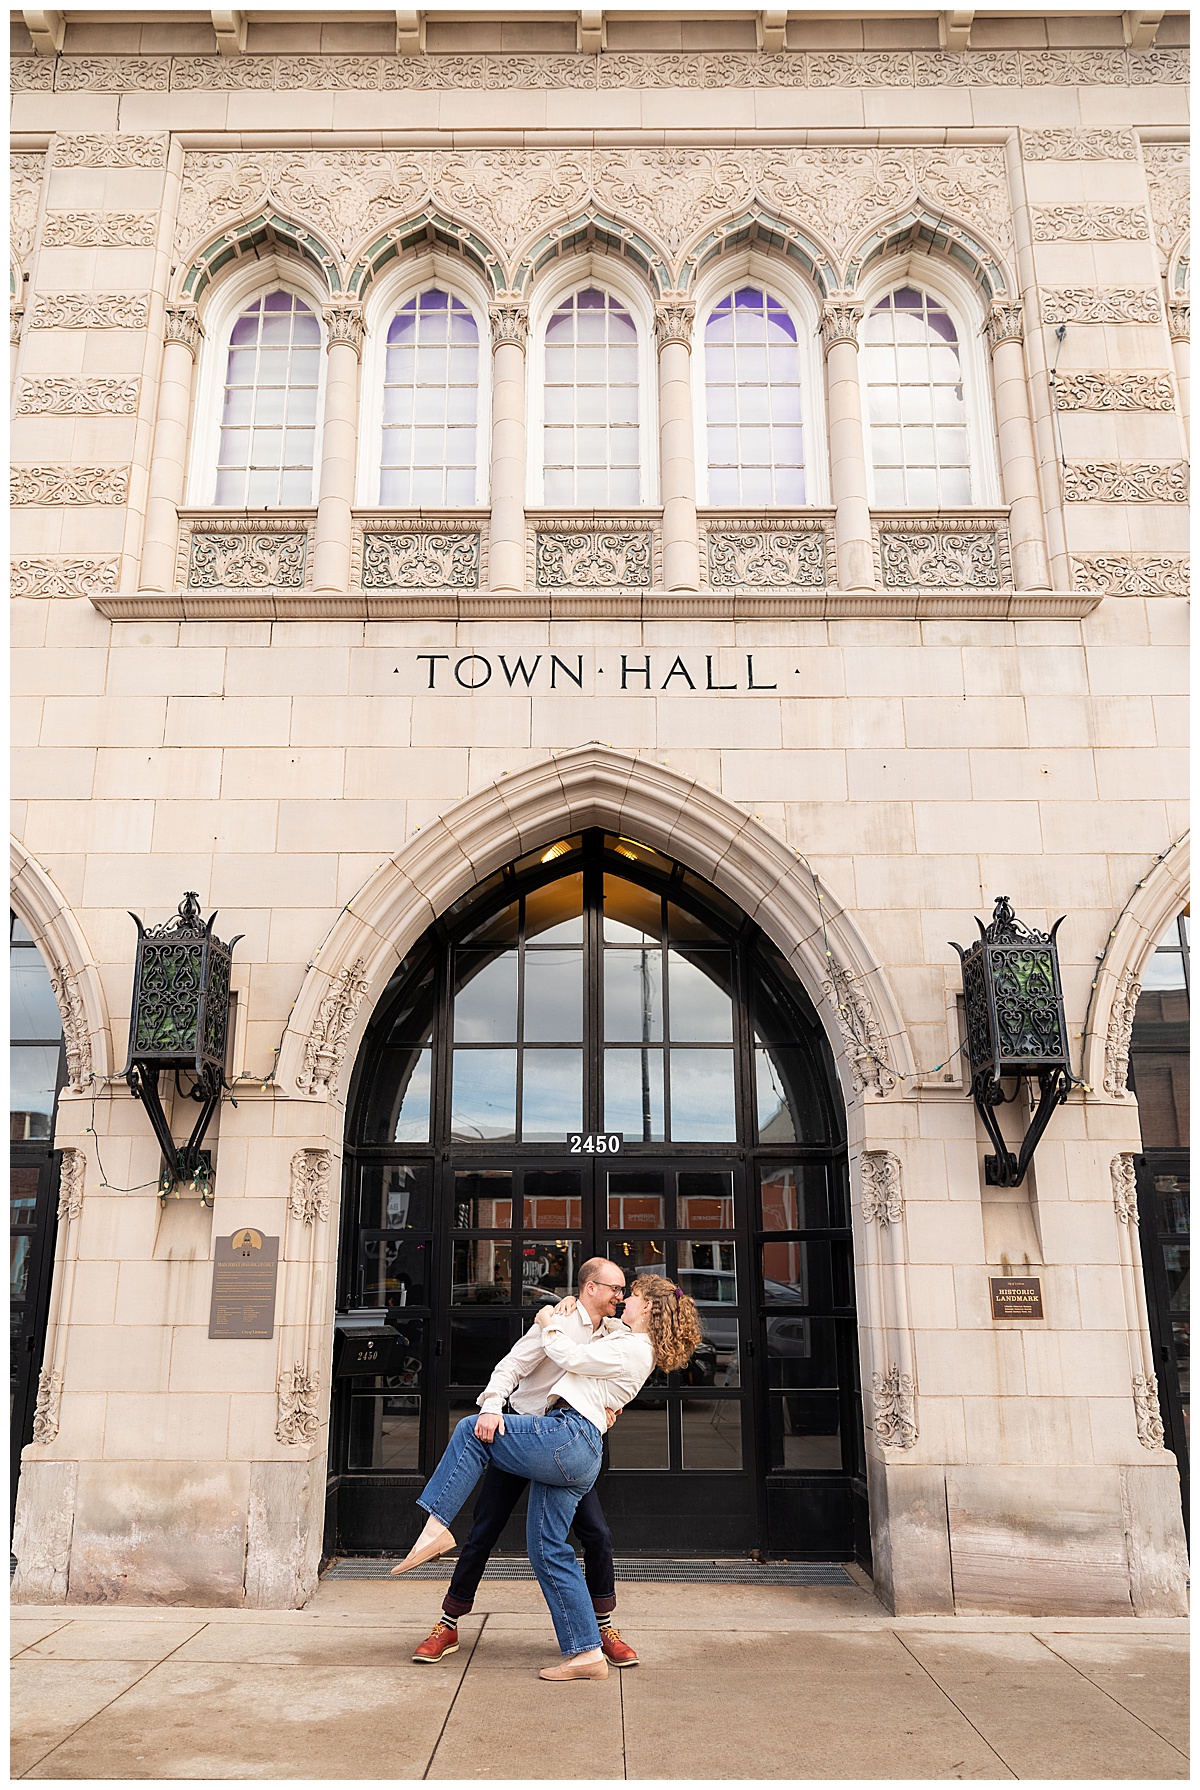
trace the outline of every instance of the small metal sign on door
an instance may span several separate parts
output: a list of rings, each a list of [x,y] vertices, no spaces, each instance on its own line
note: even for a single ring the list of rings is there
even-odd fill
[[[268,1236],[251,1227],[244,1227],[228,1237],[216,1237],[209,1328],[209,1339],[270,1339],[273,1335],[280,1238]]]
[[[1044,1319],[1041,1284],[1040,1279],[1026,1277],[990,1278],[992,1320]]]

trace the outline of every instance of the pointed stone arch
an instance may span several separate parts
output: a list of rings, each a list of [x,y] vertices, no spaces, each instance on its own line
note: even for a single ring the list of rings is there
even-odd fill
[[[82,929],[49,873],[30,855],[19,839],[10,839],[10,898],[13,910],[29,930],[46,964],[63,1023],[71,1092],[82,1092],[114,1074],[111,1030],[102,983]]]
[[[679,263],[677,285],[681,292],[692,292],[700,273],[718,257],[754,250],[785,261],[800,270],[824,299],[839,288],[839,277],[831,250],[809,231],[758,204],[706,231],[684,254]]]
[[[176,289],[179,298],[199,302],[221,272],[247,259],[257,258],[264,250],[295,256],[313,267],[333,298],[344,291],[341,260],[334,248],[307,224],[295,221],[269,205],[242,220],[224,225],[219,233],[191,256]]]
[[[974,282],[987,302],[1011,298],[1017,289],[1000,250],[975,229],[925,201],[919,192],[903,211],[874,224],[850,247],[845,264],[844,286],[847,293],[855,290],[867,270],[883,257],[917,249],[934,256],[943,256]]]
[[[443,250],[460,256],[475,269],[494,298],[506,289],[506,279],[503,258],[499,250],[475,229],[433,208],[426,208],[373,234],[371,240],[353,256],[344,287],[348,296],[361,300],[377,277],[403,256],[427,250]]]
[[[1172,844],[1138,883],[1109,937],[1093,988],[1082,1053],[1082,1074],[1093,1094],[1125,1099],[1129,1046],[1134,1013],[1145,966],[1170,920],[1182,910],[1189,898],[1190,870],[1190,832]]]
[[[619,257],[635,268],[647,283],[656,299],[673,290],[669,258],[660,246],[597,207],[589,207],[554,226],[521,253],[513,265],[511,285],[513,292],[527,299],[536,275],[552,262],[565,256],[599,250]]]
[[[727,798],[663,764],[591,743],[507,776],[459,803],[413,838],[371,876],[339,916],[317,953],[298,994],[284,1037],[277,1073],[286,1097],[337,1098],[342,1067],[353,1060],[371,1012],[393,971],[420,936],[449,905],[511,859],[573,831],[598,826],[625,833],[685,863],[725,892],[772,939],[804,983],[829,1037],[848,1105],[887,1095],[914,1066],[898,1003],[878,958],[850,915],[811,876],[795,852]]]

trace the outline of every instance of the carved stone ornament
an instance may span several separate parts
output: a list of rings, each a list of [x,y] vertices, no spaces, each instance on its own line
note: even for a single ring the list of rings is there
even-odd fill
[[[10,561],[10,596],[27,598],[81,598],[96,593],[116,591],[119,580],[119,562],[118,558],[63,557],[23,557]]]
[[[128,471],[127,467],[15,466],[10,469],[10,492],[13,505],[61,504],[66,505],[123,504],[127,498]]]
[[[994,303],[989,310],[985,326],[985,333],[992,353],[1003,343],[1009,341],[1022,342],[1024,337],[1023,322],[1023,307],[1018,303]]]
[[[1188,231],[1190,216],[1190,153],[1188,144],[1143,144],[1143,156],[1156,242],[1164,257],[1169,257],[1178,241]]]
[[[90,246],[121,247],[154,247],[159,217],[153,211],[100,212],[63,210],[47,212],[42,233],[42,245],[53,247]]]
[[[35,91],[47,91],[53,88],[54,64],[48,58],[38,55],[11,58],[10,64],[10,84],[12,92]]]
[[[10,156],[10,246],[14,256],[22,263],[33,248],[36,235],[42,183],[45,171],[45,153],[19,153]]]
[[[53,153],[55,167],[122,168],[153,168],[165,166],[169,141],[168,134],[143,134],[122,133],[113,135],[56,136]]]
[[[195,357],[198,352],[202,332],[196,307],[192,304],[168,305],[165,311],[165,341],[181,343]]]
[[[91,1035],[87,1024],[86,1011],[75,974],[64,967],[51,965],[49,978],[62,1022],[69,1083],[72,1092],[82,1092],[90,1085],[93,1074]]]
[[[661,352],[669,343],[676,342],[690,348],[694,323],[694,307],[689,304],[667,304],[658,306],[655,311],[654,325],[657,349]]]
[[[1167,556],[1106,554],[1071,556],[1073,588],[1083,593],[1096,592],[1133,596],[1187,596],[1189,588],[1189,559],[1185,556]]]
[[[836,301],[827,303],[823,307],[820,320],[820,334],[826,353],[837,342],[847,342],[856,347],[858,343],[858,333],[863,314],[863,307],[858,304]]]
[[[1162,1450],[1165,1445],[1165,1434],[1161,1416],[1157,1378],[1154,1374],[1134,1375],[1131,1382],[1138,1439],[1142,1446],[1150,1450]]]
[[[616,524],[591,528],[537,529],[535,535],[534,583],[537,589],[568,589],[591,588],[622,589],[650,588],[653,583],[654,540],[652,529]]]
[[[1168,411],[1176,408],[1172,381],[1166,373],[1112,373],[1102,370],[1058,374],[1053,382],[1059,411],[1128,411],[1137,410]]]
[[[1168,463],[1088,463],[1068,465],[1064,472],[1064,494],[1068,502],[1134,502],[1187,503],[1189,494],[1188,466],[1182,462]]]
[[[1173,301],[1168,303],[1167,310],[1169,332],[1172,341],[1186,342],[1190,341],[1190,302]]]
[[[336,344],[349,346],[357,353],[361,353],[365,331],[365,324],[361,308],[356,306],[332,305],[324,307],[323,316],[327,332],[327,346],[332,348]]]
[[[330,1207],[330,1185],[333,1162],[331,1151],[323,1148],[303,1148],[292,1157],[289,1199],[289,1209],[293,1217],[310,1226],[318,1219],[328,1220]]]
[[[779,524],[764,518],[752,523],[707,528],[707,576],[710,589],[763,588],[797,589],[825,587],[829,581],[825,526]]]
[[[22,326],[25,315],[25,307],[10,302],[10,345],[15,346],[20,343]]]
[[[1123,322],[1153,324],[1159,322],[1161,315],[1161,303],[1157,293],[1151,288],[1073,288],[1046,290],[1041,295],[1041,319],[1046,324]]]
[[[1115,1214],[1120,1223],[1136,1225],[1140,1223],[1138,1207],[1134,1160],[1132,1154],[1122,1153],[1113,1158],[1110,1167]]]
[[[494,307],[489,312],[492,346],[496,348],[503,343],[515,344],[525,350],[528,338],[529,318],[527,308],[522,306],[503,305]]]
[[[886,1042],[869,1002],[850,971],[831,960],[829,977],[823,982],[823,990],[833,1009],[847,1051],[852,1084],[855,1092],[869,1090],[882,1097],[894,1088],[896,1079],[887,1061]]]
[[[264,531],[218,532],[202,527],[191,533],[185,588],[200,590],[235,589],[300,589],[304,587],[307,555],[307,534],[303,532],[268,532]]]
[[[148,298],[140,295],[100,292],[94,293],[78,292],[39,296],[32,307],[31,328],[106,328],[139,329],[145,327],[148,315]]]
[[[907,1450],[914,1446],[918,1438],[916,1415],[916,1391],[913,1378],[892,1364],[885,1373],[875,1373],[872,1377],[874,1418],[873,1431],[883,1446]]]
[[[60,1425],[63,1376],[61,1372],[44,1366],[39,1374],[33,1426],[32,1440],[36,1444],[47,1446],[56,1439]]]
[[[297,1087],[309,1094],[324,1094],[331,1099],[336,1096],[339,1074],[359,1007],[369,988],[365,973],[365,960],[360,957],[333,980],[322,1001],[312,1029],[305,1041],[302,1070],[297,1079]]]
[[[18,406],[18,414],[56,413],[71,415],[107,414],[131,415],[136,413],[140,378],[134,377],[71,377],[27,379],[23,381]]]
[[[165,91],[169,85],[170,58],[163,56],[64,56],[59,58],[55,81],[56,91]]]
[[[976,590],[1000,590],[1010,587],[1012,580],[1007,535],[1000,527],[985,528],[969,519],[880,519],[876,529],[880,582],[883,589]]]
[[[1149,235],[1145,212],[1135,207],[1065,205],[1054,207],[1032,209],[1032,233],[1034,242],[1079,241],[1145,240]]]
[[[1023,130],[1020,138],[1023,158],[1027,160],[1136,160],[1136,147],[1132,131],[1126,130],[1083,129]]]
[[[277,1416],[274,1434],[280,1443],[289,1446],[303,1445],[312,1440],[320,1425],[317,1405],[318,1385],[317,1376],[308,1372],[300,1362],[280,1374],[277,1386]]]
[[[481,530],[422,527],[412,529],[364,530],[362,538],[360,585],[365,590],[433,589],[448,590],[478,589],[481,581]]]
[[[1110,1096],[1123,1097],[1127,1091],[1127,1076],[1131,1037],[1141,986],[1132,969],[1128,968],[1122,972],[1114,992],[1105,1044],[1104,1089]]]
[[[866,1223],[877,1222],[882,1227],[900,1223],[903,1216],[903,1199],[900,1162],[897,1156],[887,1151],[864,1151],[861,1160],[862,1196],[862,1216]]]

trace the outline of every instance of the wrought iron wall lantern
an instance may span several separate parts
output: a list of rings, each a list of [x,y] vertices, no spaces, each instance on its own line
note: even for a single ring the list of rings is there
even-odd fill
[[[966,949],[951,941],[961,960],[972,1098],[998,1153],[985,1157],[985,1180],[990,1186],[1019,1187],[1055,1107],[1066,1099],[1072,1085],[1082,1085],[1070,1070],[1056,937],[1063,915],[1047,934],[1030,928],[1017,919],[1007,896],[996,899],[992,921],[986,926],[977,918],[981,938]],[[1001,1133],[995,1108],[1017,1099],[1023,1079],[1037,1080],[1040,1095],[1018,1155],[1010,1150]],[[1003,1092],[1002,1079],[1016,1077],[1018,1085],[1010,1095]]]
[[[213,935],[215,912],[204,922],[196,892],[188,891],[174,919],[148,931],[135,913],[130,915],[138,929],[128,1060],[123,1072],[133,1094],[145,1107],[163,1154],[160,1199],[187,1184],[208,1205],[212,1203],[212,1155],[201,1147],[224,1088],[232,952],[242,934],[225,944]],[[174,1143],[158,1089],[161,1072],[174,1072],[176,1089],[198,1104],[200,1111],[186,1145]],[[191,1086],[181,1087],[180,1074],[191,1076]]]

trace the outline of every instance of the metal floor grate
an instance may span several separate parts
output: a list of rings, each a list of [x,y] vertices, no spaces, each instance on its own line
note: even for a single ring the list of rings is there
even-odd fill
[[[761,1565],[749,1560],[617,1559],[614,1566],[617,1581],[767,1586],[854,1585],[856,1581],[837,1563],[805,1562],[780,1562]],[[322,1576],[326,1579],[387,1579],[396,1560],[337,1559]],[[504,1559],[490,1561],[483,1576],[488,1580],[532,1581],[535,1576],[527,1559]],[[453,1574],[454,1561],[435,1561],[414,1569],[406,1578],[421,1581],[448,1581]]]

